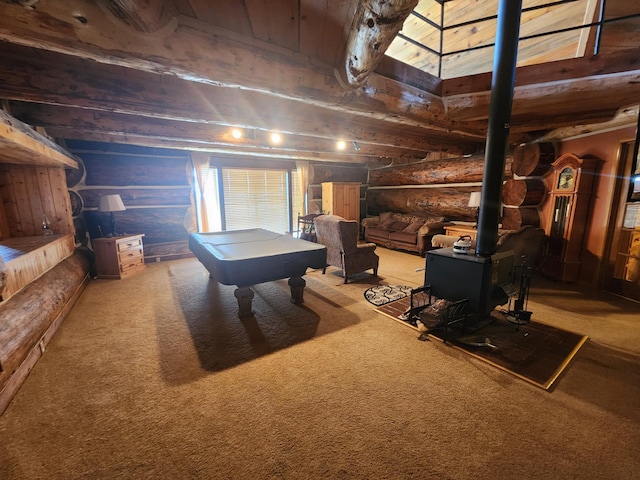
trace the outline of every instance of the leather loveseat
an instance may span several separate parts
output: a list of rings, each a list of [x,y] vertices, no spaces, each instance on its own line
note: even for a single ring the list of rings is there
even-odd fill
[[[428,250],[432,249],[431,240],[434,235],[444,233],[444,217],[430,217],[419,214],[410,214],[390,212],[382,212],[379,216],[369,217],[362,220],[364,231],[365,240],[392,249],[398,249],[416,252],[421,256]]]

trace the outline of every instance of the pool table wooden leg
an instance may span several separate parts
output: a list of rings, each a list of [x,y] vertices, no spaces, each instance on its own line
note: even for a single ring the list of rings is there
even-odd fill
[[[241,318],[253,316],[252,305],[252,301],[254,294],[250,287],[239,287],[234,291],[234,295],[237,299],[239,308],[238,315]]]
[[[303,295],[306,282],[302,277],[292,277],[287,281],[290,287],[291,293],[291,302],[295,304],[299,304],[304,302]]]

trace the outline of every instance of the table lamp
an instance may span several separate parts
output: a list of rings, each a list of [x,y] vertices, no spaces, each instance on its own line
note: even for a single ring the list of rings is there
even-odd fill
[[[110,212],[109,227],[109,232],[106,236],[116,236],[115,218],[114,211],[122,211],[126,210],[122,200],[119,194],[112,194],[100,197],[99,209],[98,210],[102,212]]]
[[[476,209],[475,212],[475,223],[474,228],[477,228],[478,219],[479,215],[479,209],[481,197],[481,192],[471,192],[469,199],[468,206]]]

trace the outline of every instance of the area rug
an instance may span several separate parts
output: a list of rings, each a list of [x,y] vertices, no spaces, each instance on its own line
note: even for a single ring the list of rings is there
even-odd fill
[[[547,325],[533,320],[523,325],[517,325],[509,321],[503,313],[494,310],[491,315],[489,323],[474,332],[463,334],[462,329],[453,328],[448,331],[448,344],[498,368],[546,390],[550,388],[578,352],[588,337]],[[410,306],[410,298],[404,298],[379,307],[375,310],[419,332],[417,328],[403,319]],[[443,331],[437,330],[427,335],[421,335],[423,339],[429,338],[442,340]]]
[[[377,285],[367,289],[364,293],[365,299],[376,306],[381,306],[400,299],[410,296],[412,287],[408,286],[394,285]]]

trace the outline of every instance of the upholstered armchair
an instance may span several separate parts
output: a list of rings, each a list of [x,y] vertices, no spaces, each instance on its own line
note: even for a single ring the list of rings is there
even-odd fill
[[[314,219],[317,238],[317,242],[327,247],[327,264],[342,269],[345,283],[351,275],[373,269],[373,274],[377,275],[379,256],[374,252],[376,245],[372,243],[358,244],[359,232],[358,222],[346,220],[338,215],[320,215]]]

